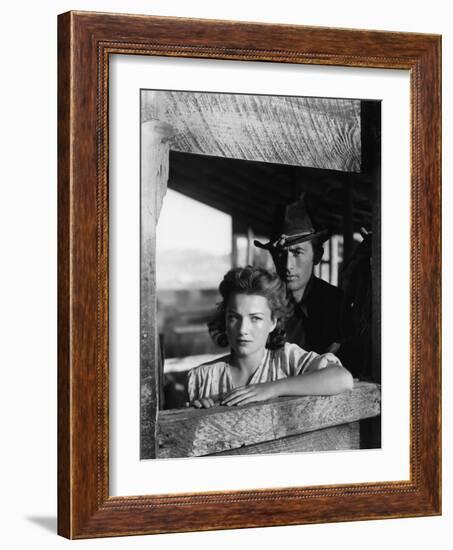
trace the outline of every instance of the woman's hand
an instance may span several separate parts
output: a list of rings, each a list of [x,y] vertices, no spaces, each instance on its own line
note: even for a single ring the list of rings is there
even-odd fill
[[[262,383],[243,386],[236,388],[227,394],[223,399],[220,404],[229,406],[238,405],[243,405],[249,403],[267,400],[278,396],[275,383],[271,382],[266,383]]]
[[[198,400],[194,400],[191,404],[196,408],[208,408],[213,407],[219,405],[210,397],[206,397]]]

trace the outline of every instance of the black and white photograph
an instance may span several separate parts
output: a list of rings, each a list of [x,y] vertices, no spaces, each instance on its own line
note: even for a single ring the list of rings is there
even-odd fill
[[[141,285],[140,289],[141,459],[329,451],[380,448],[381,299],[380,284],[381,233],[380,139],[381,101],[371,100],[141,89]]]

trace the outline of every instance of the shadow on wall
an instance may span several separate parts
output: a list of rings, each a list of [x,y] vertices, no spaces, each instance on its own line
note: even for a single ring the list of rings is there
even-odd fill
[[[58,532],[57,531],[57,516],[30,516],[25,518],[30,522],[41,527],[47,531],[54,533]]]

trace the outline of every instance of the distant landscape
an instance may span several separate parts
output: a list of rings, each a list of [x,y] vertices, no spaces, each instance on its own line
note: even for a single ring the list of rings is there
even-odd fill
[[[208,252],[195,249],[189,250],[185,248],[172,250],[158,251],[157,256],[157,288],[162,290],[167,289],[202,289],[217,288],[223,276],[231,268],[231,256],[228,254],[221,255],[211,254]]]

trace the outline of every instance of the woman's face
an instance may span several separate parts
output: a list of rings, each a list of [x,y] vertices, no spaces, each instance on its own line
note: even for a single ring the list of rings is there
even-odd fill
[[[247,356],[255,353],[261,350],[264,350],[268,336],[274,329],[276,325],[276,321],[272,319],[272,315],[267,298],[260,295],[251,295],[235,293],[230,296],[227,304],[226,313],[226,330],[229,343],[233,351],[239,356]]]

